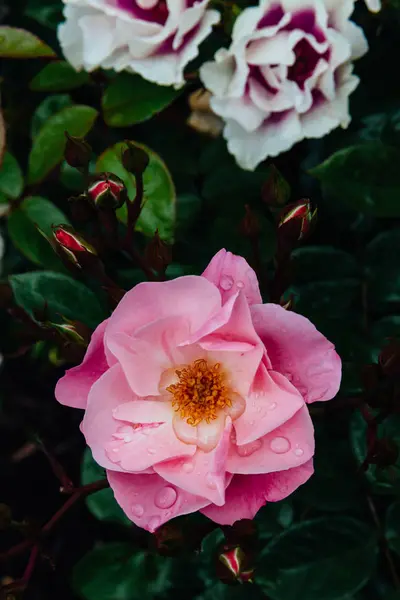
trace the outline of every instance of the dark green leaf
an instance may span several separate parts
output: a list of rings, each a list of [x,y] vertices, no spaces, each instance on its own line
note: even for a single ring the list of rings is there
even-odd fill
[[[89,81],[89,75],[83,71],[77,72],[67,61],[54,61],[45,66],[32,80],[30,84],[30,89],[34,91],[46,91],[50,92],[57,91],[71,90],[81,86]]]
[[[366,248],[365,257],[368,279],[368,303],[371,309],[379,313],[384,313],[390,311],[392,306],[397,305],[400,301],[400,277],[398,265],[400,250],[400,233],[397,229],[379,233]]]
[[[136,145],[145,149],[151,159],[144,175],[144,205],[137,224],[137,230],[149,236],[153,236],[157,228],[161,238],[168,242],[173,242],[174,236],[176,213],[176,197],[174,185],[167,167],[158,155],[143,145]],[[136,187],[134,177],[121,164],[121,153],[125,147],[124,143],[119,143],[107,149],[99,158],[96,165],[97,171],[109,171],[120,177],[126,185],[130,199],[135,198]],[[121,221],[126,223],[127,219],[126,205],[117,212]]]
[[[344,278],[337,281],[319,281],[291,287],[288,292],[294,295],[296,313],[298,312],[313,320],[316,315],[324,315],[329,314],[330,318],[341,316],[348,311],[353,301],[357,298],[360,293],[361,288],[360,283],[357,279],[349,278]]]
[[[400,556],[400,501],[397,501],[390,506],[388,510],[386,515],[385,526],[385,536],[391,549],[395,552]]]
[[[61,263],[51,246],[37,229],[36,225],[48,236],[52,236],[52,225],[63,224],[70,224],[64,213],[58,209],[55,205],[45,198],[37,196],[25,198],[19,207],[11,213],[8,219],[8,232],[15,246],[30,260],[38,265],[44,266],[50,268],[56,268],[60,269]]]
[[[62,3],[58,0],[27,0],[25,11],[25,15],[35,20],[42,25],[56,29],[62,19]]]
[[[35,271],[27,273],[10,276],[9,280],[12,287],[16,302],[22,308],[33,318],[36,310],[42,312],[46,306],[49,319],[54,322],[59,322],[62,317],[82,322],[93,329],[108,316],[105,312],[94,292],[81,283],[64,274],[47,271]]]
[[[127,518],[115,500],[113,492],[110,487],[90,495],[86,498],[86,504],[93,515],[100,520],[116,522],[131,526],[132,522]],[[105,472],[93,459],[90,449],[87,447],[84,452],[81,470],[81,479],[83,486],[105,478]]]
[[[349,208],[372,214],[378,217],[400,217],[400,171],[398,167],[400,160],[400,150],[377,141],[348,147],[338,151],[317,167],[311,169],[311,173],[321,181],[329,197],[339,201]]]
[[[272,600],[297,600],[301,598],[312,600],[342,600],[343,596],[353,594],[363,586],[373,574],[377,553],[377,541],[373,530],[364,523],[345,517],[326,517],[299,523],[278,536],[262,551],[256,577],[257,582]]]
[[[388,468],[382,468],[375,465],[370,465],[365,473],[367,479],[370,483],[374,492],[382,494],[395,494],[400,492],[400,452],[396,463]],[[358,410],[354,415],[351,424],[351,437],[353,452],[359,464],[362,465],[367,455],[367,446],[366,442],[367,434],[367,427],[364,419]],[[400,415],[392,415],[383,421],[378,427],[378,438],[390,438],[400,449]]]
[[[15,199],[19,197],[23,190],[24,183],[22,171],[17,161],[11,153],[6,152],[3,158],[3,162],[0,168],[0,192],[11,198]]]
[[[171,87],[160,86],[145,80],[139,75],[131,75],[126,73],[122,73],[112,80],[104,92],[102,100],[102,107],[105,122],[112,127],[123,127],[133,125],[147,120],[170,104],[181,92]]]
[[[139,552],[130,544],[114,542],[99,546],[87,554],[74,568],[72,579],[72,587],[77,594],[86,600],[150,600],[158,598],[170,588],[170,575],[172,564],[170,559]]]
[[[346,252],[329,246],[307,246],[307,247],[296,249],[292,254],[292,262],[291,260],[293,282],[297,284],[309,283],[314,281],[318,281],[342,279],[354,277],[358,275],[360,270],[354,257]]]
[[[0,26],[0,57],[17,58],[25,58],[52,57],[56,56],[54,51],[36,36],[28,31],[17,28],[5,26]]]
[[[75,105],[64,109],[47,120],[34,140],[29,158],[28,175],[28,183],[32,184],[38,183],[48,175],[52,169],[60,163],[63,157],[66,142],[65,131],[74,136],[81,137],[85,136],[91,128],[98,114],[96,110],[88,106],[82,105]]]

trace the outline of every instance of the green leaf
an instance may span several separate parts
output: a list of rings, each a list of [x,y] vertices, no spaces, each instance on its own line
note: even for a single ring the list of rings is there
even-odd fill
[[[115,500],[113,492],[111,488],[107,488],[90,495],[86,498],[86,503],[91,513],[98,519],[104,521],[109,521],[131,526],[133,524],[124,513]],[[84,452],[81,470],[81,477],[82,485],[86,485],[105,478],[105,472],[93,459],[90,449],[87,447]]]
[[[353,302],[360,295],[360,283],[357,279],[351,278],[344,278],[336,281],[317,281],[301,285],[296,285],[288,289],[287,293],[292,293],[294,297],[296,311],[313,320],[317,316],[323,316],[328,314],[330,318],[343,316],[348,310]]]
[[[0,26],[0,57],[15,58],[25,58],[52,57],[56,56],[55,52],[35,35],[23,29],[6,26]]]
[[[10,152],[6,152],[3,158],[3,162],[0,168],[0,192],[9,197],[15,199],[21,195],[24,186],[23,173],[15,157]]]
[[[137,225],[136,229],[148,236],[153,236],[157,228],[162,239],[168,242],[173,242],[176,216],[176,195],[174,185],[167,167],[160,157],[146,146],[134,143],[139,147],[144,149],[150,157],[150,162],[144,173],[144,204]],[[127,187],[129,198],[134,199],[136,190],[135,179],[123,166],[121,162],[121,154],[125,147],[125,143],[119,143],[109,148],[99,157],[96,167],[96,171],[108,171],[114,173],[122,179]],[[118,212],[119,219],[123,222],[127,223],[127,212],[125,204]]]
[[[400,171],[398,167],[400,160],[400,151],[396,148],[375,141],[342,149],[330,156],[326,161],[309,171],[321,181],[328,196],[333,199],[339,201],[344,205],[357,211],[369,213],[377,217],[400,217]]]
[[[82,137],[86,135],[93,125],[98,113],[95,109],[84,105],[76,105],[66,108],[48,119],[44,124],[34,141],[29,157],[28,174],[28,184],[36,184],[43,180],[51,171],[55,167],[60,163],[63,157],[66,142],[65,131],[74,136]]]
[[[122,73],[112,80],[104,92],[102,100],[102,107],[105,122],[112,127],[124,127],[140,123],[149,119],[173,102],[181,92],[171,87],[160,86],[145,80],[139,75],[131,75],[126,73]]]
[[[90,79],[88,74],[83,71],[77,72],[67,61],[55,61],[46,65],[30,82],[30,89],[34,91],[46,91],[51,92],[58,91],[71,90],[86,84]]]
[[[69,224],[69,221],[63,212],[58,209],[55,205],[45,198],[38,196],[26,197],[18,208],[11,213],[8,219],[8,231],[11,239],[16,247],[30,260],[38,265],[50,268],[55,268],[59,270],[62,264],[49,243],[38,230],[37,225],[49,238],[52,234],[52,225],[63,224]]]
[[[48,95],[37,107],[33,115],[31,123],[31,135],[32,139],[36,138],[44,123],[53,115],[65,108],[74,105],[71,96],[67,94],[54,94],[52,95]]]
[[[400,252],[400,233],[397,229],[379,233],[368,245],[365,250],[365,261],[367,270],[368,282],[368,303],[371,309],[379,313],[385,313],[391,310],[392,306],[396,309],[400,299],[400,274],[398,266],[398,259]]]
[[[170,559],[136,551],[134,547],[127,543],[114,542],[101,545],[95,548],[87,554],[83,558],[74,568],[72,578],[72,587],[77,594],[85,600],[150,600],[158,598],[171,587],[170,578],[172,563]]]
[[[371,341],[370,362],[374,362],[377,363],[380,352],[384,346],[388,344],[391,339],[395,338],[400,339],[400,316],[388,316],[390,317],[385,317],[375,322],[371,325],[370,332]]]
[[[342,600],[344,596],[353,594],[363,586],[373,574],[377,555],[377,541],[374,531],[364,523],[345,517],[324,517],[299,523],[278,536],[264,548],[260,556],[260,564],[256,574],[256,581],[272,600],[297,600],[301,598],[309,600]]]
[[[291,256],[292,281],[297,284],[309,283],[314,281],[337,280],[359,275],[360,269],[354,257],[345,251],[328,246],[308,246],[303,248],[299,248],[294,251]]]
[[[10,276],[9,279],[17,304],[27,312],[31,317],[35,319],[35,311],[42,311],[46,306],[49,318],[52,322],[60,322],[61,317],[80,321],[93,329],[108,316],[107,315],[94,292],[81,283],[64,274],[47,271],[34,271],[32,272]]]
[[[26,16],[35,20],[42,25],[56,29],[62,20],[63,19],[62,10],[62,3],[58,0],[28,0],[25,4],[26,7],[24,12]]]
[[[385,522],[385,536],[390,548],[398,555],[400,556],[400,501],[397,501],[390,506],[387,512]]]
[[[366,471],[365,475],[375,493],[384,494],[398,494],[400,491],[400,454],[395,464],[387,468],[381,468],[375,465],[370,465]],[[367,436],[367,427],[364,419],[358,410],[353,416],[351,423],[351,439],[353,451],[356,459],[361,466],[367,455],[367,446],[366,442]],[[400,448],[400,415],[389,415],[378,427],[378,439],[389,438]]]

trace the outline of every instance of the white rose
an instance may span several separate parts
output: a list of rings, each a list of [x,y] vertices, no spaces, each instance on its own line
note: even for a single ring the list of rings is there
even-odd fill
[[[66,21],[59,26],[58,33],[60,43],[66,58],[77,70],[91,71],[99,67],[113,69],[117,71],[127,70],[138,73],[148,80],[163,85],[174,85],[178,88],[184,84],[183,71],[186,65],[198,55],[199,44],[209,35],[214,24],[219,21],[220,15],[216,10],[206,10],[210,0],[63,0],[65,5],[64,14]]]
[[[365,2],[368,8],[371,12],[379,12],[381,9],[381,0],[365,0]]]
[[[358,84],[358,78],[352,74],[352,60],[362,56],[368,49],[362,30],[349,20],[355,0],[260,0],[259,6],[245,9],[235,21],[230,49],[221,49],[216,53],[214,61],[204,64],[200,72],[203,83],[212,93],[211,108],[225,121],[224,136],[227,140],[229,150],[243,168],[252,170],[268,156],[275,156],[289,149],[297,142],[305,138],[319,138],[338,126],[346,127],[350,120],[348,97]]]

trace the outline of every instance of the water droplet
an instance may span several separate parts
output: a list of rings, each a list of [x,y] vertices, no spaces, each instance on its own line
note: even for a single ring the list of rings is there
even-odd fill
[[[303,455],[304,454],[304,450],[300,448],[298,448],[294,450],[294,454],[299,457]]]
[[[217,486],[213,475],[209,474],[207,474],[206,477],[206,481],[208,488],[212,489],[216,489]]]
[[[239,289],[243,289],[245,286],[244,282],[240,280],[236,282],[236,284]]]
[[[147,450],[148,454],[153,455],[157,452],[156,451],[154,448],[148,448]]]
[[[134,504],[131,508],[132,512],[135,516],[140,517],[144,514],[144,508],[142,505],[138,504]]]
[[[227,291],[231,289],[233,286],[234,282],[232,277],[227,275],[225,275],[221,277],[220,282],[220,286],[223,290]]]
[[[287,452],[289,451],[291,446],[289,441],[287,438],[283,437],[277,437],[273,439],[272,439],[270,443],[270,447],[272,451],[278,454],[282,454]]]
[[[277,405],[277,404],[278,403],[274,402],[272,403],[267,406],[268,410],[270,410],[271,411],[276,409]]]
[[[246,457],[251,455],[262,447],[262,441],[263,440],[259,439],[244,445],[238,446],[236,448],[237,453],[242,457]]]
[[[154,502],[157,507],[166,509],[171,507],[176,502],[177,498],[177,493],[174,488],[170,486],[166,486],[157,492]]]
[[[160,526],[161,520],[159,517],[155,516],[150,519],[148,523],[149,530],[153,532],[154,531]]]
[[[133,438],[131,438],[133,437],[129,435],[125,435],[123,438],[124,442],[127,443],[131,442]]]
[[[119,448],[112,448],[112,452],[116,453],[119,452]]]
[[[194,467],[193,463],[189,461],[183,464],[182,468],[185,473],[190,473],[193,471]]]

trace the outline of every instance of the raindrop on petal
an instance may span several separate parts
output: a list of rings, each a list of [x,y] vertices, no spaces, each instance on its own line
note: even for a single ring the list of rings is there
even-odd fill
[[[138,504],[133,504],[131,508],[133,515],[135,515],[137,517],[141,517],[144,513],[144,508],[142,505]]]
[[[244,445],[236,446],[236,450],[239,456],[244,457],[250,456],[251,455],[255,452],[260,449],[262,445],[262,439],[258,439]]]
[[[303,455],[304,454],[304,450],[300,448],[298,448],[294,450],[294,454],[299,457]]]
[[[270,443],[270,447],[273,452],[277,454],[282,454],[288,452],[290,449],[291,445],[288,439],[284,437],[277,437],[272,439]]]
[[[170,486],[166,486],[157,492],[154,501],[155,505],[159,508],[167,509],[174,505],[177,499],[177,493],[174,488]]]
[[[227,291],[231,289],[233,286],[234,282],[232,277],[227,275],[225,275],[221,277],[220,282],[220,286],[223,290]]]
[[[183,464],[182,468],[185,473],[190,473],[193,471],[194,467],[193,463],[189,461],[188,461]]]

